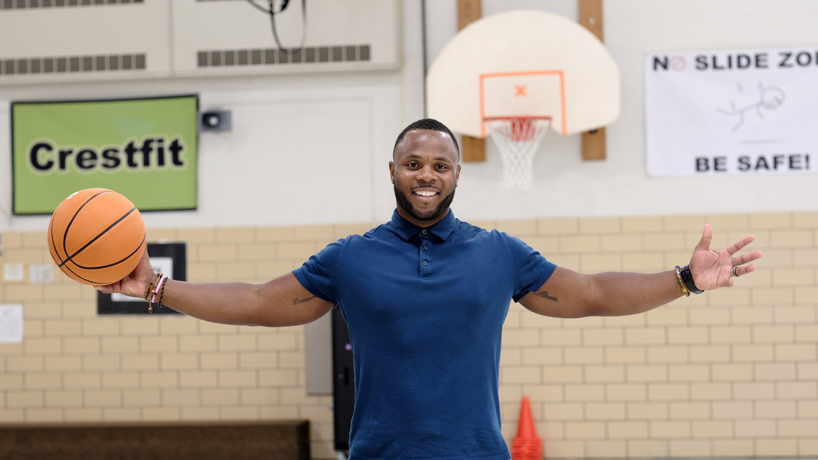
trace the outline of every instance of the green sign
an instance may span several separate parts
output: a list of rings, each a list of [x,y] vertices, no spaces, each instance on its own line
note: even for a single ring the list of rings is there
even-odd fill
[[[105,188],[113,190],[129,198],[140,211],[197,209],[198,95],[187,96],[118,100],[51,102],[14,102],[11,107],[12,125],[13,214],[50,214],[70,194],[86,188]]]

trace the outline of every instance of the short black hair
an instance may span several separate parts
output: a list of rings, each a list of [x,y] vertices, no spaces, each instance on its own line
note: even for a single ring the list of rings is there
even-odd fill
[[[398,136],[393,149],[393,156],[396,149],[405,136],[406,132],[417,129],[432,130],[446,133],[450,136],[458,154],[458,161],[460,158],[460,153],[459,146],[455,137],[449,128],[442,123],[434,119],[429,118],[425,118],[414,122],[407,126]]]

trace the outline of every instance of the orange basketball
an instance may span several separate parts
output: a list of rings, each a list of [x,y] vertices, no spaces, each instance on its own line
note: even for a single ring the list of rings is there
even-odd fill
[[[139,212],[130,200],[118,193],[106,189],[94,188],[79,191],[66,198],[56,209],[52,215],[47,232],[48,248],[55,263],[69,277],[81,283],[89,285],[107,285],[121,280],[133,271],[142,257],[146,247],[146,233],[144,223]]]

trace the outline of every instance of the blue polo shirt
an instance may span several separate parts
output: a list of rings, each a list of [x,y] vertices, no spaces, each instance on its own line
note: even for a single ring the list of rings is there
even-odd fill
[[[309,292],[340,307],[349,329],[354,360],[356,399],[350,434],[350,460],[391,459],[456,459],[510,460],[508,449],[502,436],[498,389],[502,328],[510,302],[542,287],[556,267],[519,239],[498,231],[488,231],[456,219],[451,211],[443,220],[422,230],[394,213],[392,220],[362,235],[353,235],[329,245],[292,273]]]

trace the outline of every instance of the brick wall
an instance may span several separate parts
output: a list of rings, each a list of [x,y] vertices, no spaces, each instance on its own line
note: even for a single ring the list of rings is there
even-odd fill
[[[818,213],[761,214],[486,221],[473,223],[518,235],[560,266],[588,273],[611,270],[651,272],[686,264],[706,221],[714,225],[714,247],[721,248],[751,232],[757,239],[751,248],[765,251],[755,273],[738,281],[736,287],[681,299],[647,314],[627,317],[562,320],[540,317],[513,303],[504,330],[500,391],[505,435],[510,441],[516,431],[520,398],[528,395],[547,457],[667,457],[794,456],[818,455]],[[215,325],[184,317],[150,316],[97,317],[94,290],[77,284],[57,272],[53,285],[5,282],[0,287],[0,303],[25,305],[25,338],[23,344],[0,344],[0,423],[270,419],[307,418],[312,421],[313,458],[332,458],[332,414],[328,408],[331,398],[305,395],[303,327],[274,329]],[[148,239],[188,242],[188,278],[195,282],[234,281],[262,282],[285,273],[335,239],[367,230],[371,225],[330,225],[305,227],[216,228],[151,230]],[[43,233],[3,233],[1,263],[50,264]]]

